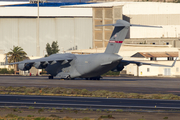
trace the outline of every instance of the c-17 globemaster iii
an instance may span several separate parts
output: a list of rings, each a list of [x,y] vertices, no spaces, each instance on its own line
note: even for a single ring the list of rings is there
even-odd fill
[[[111,70],[115,71],[119,71],[123,70],[124,66],[125,66],[131,63],[139,66],[142,65],[160,66],[165,67],[173,67],[176,61],[175,59],[174,63],[171,66],[167,65],[163,65],[147,63],[133,61],[123,60],[123,57],[117,54],[129,30],[130,26],[145,27],[151,27],[160,28],[162,27],[155,26],[135,25],[130,23],[123,20],[117,20],[115,24],[99,25],[100,26],[114,26],[114,30],[113,31],[106,49],[104,53],[100,53],[85,55],[79,55],[67,53],[61,54],[54,54],[43,58],[31,60],[26,60],[19,62],[14,63],[10,63],[10,65],[14,64],[18,64],[19,69],[24,71],[29,70],[33,66],[38,69],[44,69],[46,70],[49,75],[50,73],[49,79],[53,79],[54,75],[55,76],[59,78],[69,79],[78,78],[95,79],[99,80],[101,75]]]

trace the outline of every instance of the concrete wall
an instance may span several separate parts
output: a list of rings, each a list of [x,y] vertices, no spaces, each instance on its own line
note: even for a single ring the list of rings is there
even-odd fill
[[[131,2],[127,3],[124,3],[123,10],[123,15],[125,16],[122,18],[128,21],[132,24],[152,25],[159,26],[161,26],[164,27],[159,29],[151,28],[132,27],[131,26],[130,31],[128,38],[150,38],[173,37],[180,38],[180,4],[174,3],[169,3],[151,2]]]
[[[40,18],[39,23],[39,36],[40,52],[40,56],[44,56],[46,53],[45,48],[47,43],[52,43],[52,41],[58,41],[60,52],[73,49],[87,49],[92,48],[92,18]],[[0,18],[0,50],[6,53],[15,46],[19,46],[21,47],[27,52],[28,56],[36,56],[37,40],[37,19],[35,18]]]
[[[83,17],[85,16],[92,17],[92,8],[68,8],[52,7],[39,7],[39,16],[42,17],[52,17],[69,16],[83,16]],[[0,17],[7,17],[12,16],[21,17],[19,16],[24,17],[37,17],[38,13],[38,8],[36,7],[0,7]]]

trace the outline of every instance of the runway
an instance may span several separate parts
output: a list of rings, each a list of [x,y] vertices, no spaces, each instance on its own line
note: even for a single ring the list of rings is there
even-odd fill
[[[50,80],[46,77],[26,76],[0,76],[0,86],[19,86],[38,87],[56,87],[71,88],[86,89],[91,91],[96,90],[105,90],[122,92],[131,93],[146,93],[150,94],[155,93],[167,94],[171,93],[173,94],[180,95],[180,82],[179,78],[168,78],[148,77],[102,77],[104,78],[99,81],[95,80],[86,80],[82,79],[70,80],[60,80],[56,78],[52,80]]]
[[[69,97],[49,96],[31,96],[11,95],[0,95],[0,106],[3,107],[27,107],[27,108],[31,106],[37,108],[53,108],[60,109],[64,108],[87,109],[85,108],[92,109],[100,109],[115,110],[119,109],[136,110],[140,109],[151,110],[180,110],[180,101],[172,100],[153,100],[131,99],[127,99],[107,98],[97,98],[77,97]]]

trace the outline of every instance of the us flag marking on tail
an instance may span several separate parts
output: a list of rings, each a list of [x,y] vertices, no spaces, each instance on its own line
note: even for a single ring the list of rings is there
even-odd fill
[[[123,41],[109,41],[109,43],[123,43]]]

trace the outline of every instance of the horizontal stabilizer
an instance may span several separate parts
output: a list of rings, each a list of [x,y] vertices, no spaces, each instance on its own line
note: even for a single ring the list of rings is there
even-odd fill
[[[109,26],[122,27],[126,26],[126,25],[121,23],[118,23],[114,24],[110,24],[98,25],[95,26]],[[162,28],[162,26],[154,26],[144,25],[130,24],[130,26],[135,27],[149,27],[158,28]]]
[[[111,26],[120,27],[124,27],[125,25],[118,23],[114,24],[110,24],[98,25],[95,26]]]
[[[162,28],[162,26],[153,26],[143,25],[131,24],[130,25],[130,26],[137,27],[149,27],[158,28]]]
[[[112,24],[108,24],[100,25],[95,25],[98,26],[110,26],[121,27],[130,26],[129,22],[122,20],[117,20],[116,23]]]

